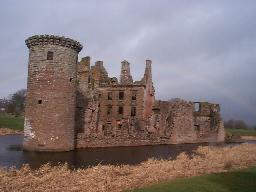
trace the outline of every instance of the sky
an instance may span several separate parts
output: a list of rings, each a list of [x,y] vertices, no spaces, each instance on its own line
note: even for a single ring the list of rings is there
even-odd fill
[[[194,101],[207,101],[221,104],[221,112],[225,120],[233,118],[245,120],[249,125],[256,125],[256,8],[256,0],[111,0],[0,0],[0,99],[20,89],[26,88],[28,61],[28,50],[24,42],[26,38],[38,34],[51,34],[69,37],[80,42],[84,47],[80,53],[79,58],[91,55],[92,63],[101,59],[110,76],[120,76],[120,62],[125,59],[130,62],[133,79],[140,80],[143,76],[146,58],[152,60],[153,78],[157,99],[166,100],[173,98],[181,98]]]

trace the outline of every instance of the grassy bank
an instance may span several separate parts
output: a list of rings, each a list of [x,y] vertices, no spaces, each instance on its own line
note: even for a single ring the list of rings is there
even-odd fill
[[[0,129],[3,128],[8,128],[16,130],[23,130],[24,124],[24,118],[22,117],[16,117],[11,115],[5,114],[0,114]]]
[[[225,129],[228,134],[230,134],[238,136],[256,136],[256,131],[251,129]]]
[[[67,165],[53,166],[45,165],[36,170],[31,170],[28,166],[24,166],[19,170],[14,169],[12,170],[0,169],[0,191],[6,191],[10,192],[15,191],[23,192],[36,191],[59,191],[63,192],[70,191],[117,192],[139,188],[142,188],[150,185],[182,178],[186,178],[206,174],[224,172],[231,169],[243,168],[256,165],[256,145],[252,144],[243,144],[230,147],[207,147],[209,146],[199,147],[196,151],[196,155],[190,157],[184,153],[182,153],[174,160],[154,160],[152,159],[138,165],[122,165],[118,166],[110,165],[100,165],[86,169],[70,170]],[[241,176],[241,180],[247,178]],[[239,185],[239,181],[233,185]],[[211,188],[213,184],[207,187]]]
[[[229,191],[236,192],[255,192],[256,188],[256,167],[250,167],[250,168],[233,171],[229,172],[212,174],[208,175],[198,176],[186,179],[178,179],[174,181],[155,185],[142,189],[134,190],[131,192],[189,192],[231,192]]]

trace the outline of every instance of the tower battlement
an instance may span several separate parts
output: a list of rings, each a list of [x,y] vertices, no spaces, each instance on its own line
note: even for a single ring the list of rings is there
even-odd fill
[[[43,45],[57,45],[65,47],[67,47],[71,48],[75,50],[79,53],[82,49],[83,47],[79,42],[69,38],[63,37],[65,36],[47,35],[34,35],[36,36],[29,37],[29,38],[25,40],[25,42],[28,48],[30,48],[34,46]]]

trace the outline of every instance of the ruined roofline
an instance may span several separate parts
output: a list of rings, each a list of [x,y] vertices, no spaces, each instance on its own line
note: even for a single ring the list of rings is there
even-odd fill
[[[75,50],[78,53],[82,50],[83,46],[79,42],[69,38],[63,37],[65,36],[47,35],[34,35],[25,40],[25,42],[28,48],[30,48],[34,46],[43,45],[57,45],[70,48]]]

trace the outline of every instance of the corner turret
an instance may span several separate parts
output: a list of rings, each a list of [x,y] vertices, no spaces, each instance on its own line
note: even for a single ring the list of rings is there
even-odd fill
[[[82,45],[78,42],[68,38],[51,35],[37,35],[29,38],[25,41],[27,46],[29,49],[29,60],[28,75],[27,90],[25,114],[23,149],[31,151],[67,151],[75,149],[75,117],[76,95],[77,69],[77,63],[78,53],[82,50]]]

